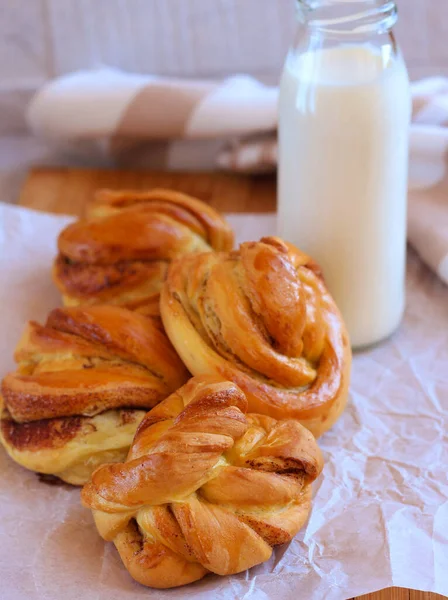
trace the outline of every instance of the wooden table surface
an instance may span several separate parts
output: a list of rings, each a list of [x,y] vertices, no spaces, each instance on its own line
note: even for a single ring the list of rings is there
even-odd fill
[[[103,186],[118,189],[146,189],[156,187],[163,187],[184,191],[203,200],[221,212],[273,212],[276,207],[276,197],[275,180],[272,176],[252,177],[211,173],[186,173],[77,169],[64,168],[38,168],[31,171],[23,187],[19,200],[19,204],[35,209],[61,214],[81,215],[88,200],[92,198],[94,191]]]
[[[275,180],[271,177],[251,177],[210,173],[179,173],[58,168],[37,168],[30,172],[19,199],[19,204],[33,209],[62,214],[82,216],[86,202],[92,197],[95,190],[102,187],[137,189],[146,189],[154,187],[166,187],[187,192],[200,198],[222,212],[268,212],[275,211],[276,203]],[[364,600],[434,600],[444,598],[436,594],[399,588],[391,588],[360,597]]]

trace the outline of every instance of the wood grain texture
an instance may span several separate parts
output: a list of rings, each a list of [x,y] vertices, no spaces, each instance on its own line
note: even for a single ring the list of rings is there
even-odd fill
[[[446,597],[433,593],[394,587],[370,594],[357,597],[355,600],[437,600],[441,600]]]
[[[410,600],[409,595],[411,591],[403,588],[390,588],[388,589],[382,590],[374,593],[361,596],[356,600]],[[421,600],[420,598],[416,598],[413,600]]]
[[[91,198],[94,191],[100,187],[111,187],[119,189],[129,188],[142,189],[160,186],[170,187],[197,196],[222,212],[270,212],[275,210],[276,200],[275,179],[271,177],[252,177],[211,173],[177,173],[138,171],[119,171],[92,169],[53,168],[39,168],[31,171],[20,196],[19,204],[33,209],[61,214],[82,215],[87,201]],[[392,588],[360,597],[364,600],[437,600],[443,597],[436,594],[415,591],[399,588]]]
[[[147,189],[157,187],[164,187],[184,191],[203,200],[221,212],[271,212],[275,210],[275,179],[271,177],[251,177],[213,173],[192,173],[102,170],[98,169],[46,168],[38,168],[32,170],[26,181],[19,199],[19,204],[35,209],[61,214],[82,215],[85,206],[97,188],[106,187],[121,189]]]

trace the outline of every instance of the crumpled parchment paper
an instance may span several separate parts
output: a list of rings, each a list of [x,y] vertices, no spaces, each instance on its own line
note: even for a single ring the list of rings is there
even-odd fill
[[[51,486],[41,482],[36,475],[14,464],[0,448],[0,597],[5,600],[102,600],[173,599],[340,600],[394,585],[448,594],[448,454],[447,431],[448,397],[448,290],[412,253],[409,258],[407,288],[407,311],[401,328],[391,339],[354,357],[350,404],[338,424],[320,440],[326,462],[324,472],[316,484],[314,505],[307,527],[287,546],[277,548],[269,562],[238,575],[224,578],[213,576],[179,590],[161,591],[147,589],[134,582],[123,567],[113,545],[102,541],[96,532],[91,515],[79,502],[79,490],[68,486]],[[13,368],[12,351],[28,318],[43,320],[48,311],[61,302],[50,278],[50,266],[55,253],[57,232],[71,219],[0,204],[0,375]],[[275,216],[233,215],[229,219],[236,229],[239,242],[275,232]]]

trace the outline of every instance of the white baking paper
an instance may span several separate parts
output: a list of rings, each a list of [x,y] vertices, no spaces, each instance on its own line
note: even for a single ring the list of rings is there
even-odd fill
[[[408,587],[448,595],[448,454],[447,431],[448,395],[448,290],[413,254],[409,257],[406,316],[400,329],[390,340],[369,351],[355,355],[350,401],[342,419],[320,441],[326,461],[324,472],[316,484],[314,506],[307,526],[289,545],[277,548],[269,562],[239,575],[223,578],[212,576],[179,590],[161,591],[147,589],[134,582],[123,567],[112,543],[104,543],[97,534],[89,511],[80,506],[78,489],[67,486],[50,486],[15,464],[0,449],[0,596],[2,600],[115,600],[160,599],[341,600],[391,586]],[[0,246],[1,302],[0,369],[2,375],[13,367],[12,352],[27,319],[42,319],[60,300],[50,280],[50,267],[55,251],[55,236],[70,219],[0,204]],[[239,241],[275,232],[274,216],[231,215]]]

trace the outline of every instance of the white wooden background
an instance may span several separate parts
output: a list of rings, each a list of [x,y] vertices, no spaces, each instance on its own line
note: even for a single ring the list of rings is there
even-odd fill
[[[294,30],[293,0],[0,0],[0,133],[14,133],[24,128],[23,110],[32,92],[48,79],[76,69],[92,67],[101,64],[116,66],[126,70],[185,76],[215,77],[239,71],[248,72],[269,80],[276,79]],[[413,79],[432,73],[448,73],[448,0],[399,0],[400,15],[399,36]]]

